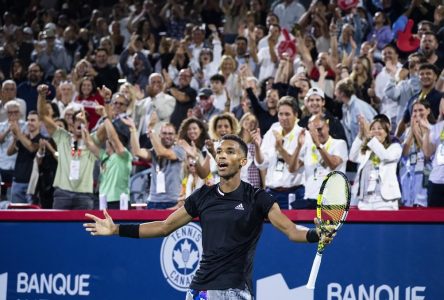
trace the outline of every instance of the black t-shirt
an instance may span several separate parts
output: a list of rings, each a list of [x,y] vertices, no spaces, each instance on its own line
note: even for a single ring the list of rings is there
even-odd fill
[[[240,186],[233,192],[223,194],[219,189],[219,185],[214,185],[209,187],[205,185],[194,192],[185,202],[185,210],[193,217],[199,217],[203,236],[203,253],[199,268],[192,281],[190,288],[198,290],[222,290],[232,288],[244,289],[246,285],[252,292],[252,278],[253,260],[257,243],[261,233],[264,220],[275,201],[271,196],[261,189],[257,189],[245,182],[241,182]]]
[[[27,183],[29,182],[33,166],[33,161],[37,152],[31,152],[25,147],[23,145],[20,141],[17,141],[16,145],[18,149],[17,157],[15,166],[14,175],[14,181],[18,183]],[[39,133],[33,139],[32,137],[31,142],[38,145],[39,141],[42,137]]]
[[[181,88],[177,88],[179,92],[185,93],[188,97],[189,100],[186,102],[180,102],[176,99],[176,104],[173,112],[170,117],[170,122],[175,126],[176,130],[178,130],[183,120],[187,118],[188,109],[192,109],[195,106],[196,102],[197,93],[196,90],[189,86],[188,86]]]
[[[110,65],[105,66],[107,67],[101,68],[97,66],[94,67],[97,73],[97,75],[94,79],[95,85],[101,88],[103,84],[104,85],[110,89],[113,93],[117,92],[118,88],[118,81],[120,77],[120,76],[119,72],[117,68]]]

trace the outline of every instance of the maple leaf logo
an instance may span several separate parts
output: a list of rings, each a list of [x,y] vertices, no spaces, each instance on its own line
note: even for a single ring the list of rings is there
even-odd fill
[[[185,275],[188,273],[187,270],[188,269],[192,270],[194,265],[199,259],[198,251],[190,249],[192,245],[188,242],[188,239],[185,239],[183,243],[180,244],[180,249],[181,250],[177,249],[173,251],[173,258],[174,262],[178,265],[178,269],[183,269],[183,271]]]

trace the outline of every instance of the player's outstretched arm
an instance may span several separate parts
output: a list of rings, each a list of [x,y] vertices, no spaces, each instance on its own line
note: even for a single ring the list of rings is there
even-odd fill
[[[302,226],[297,226],[285,215],[281,211],[277,203],[274,203],[268,214],[268,218],[274,227],[284,233],[291,241],[296,242],[307,242],[307,233],[309,228]]]
[[[143,238],[157,237],[166,236],[177,229],[190,222],[192,218],[187,212],[184,207],[182,207],[173,213],[165,220],[145,223],[138,225],[123,225],[115,224],[106,210],[104,212],[105,219],[101,219],[88,213],[84,215],[94,221],[94,222],[84,224],[85,230],[91,233],[91,235],[99,235],[103,236],[118,235],[126,237]]]

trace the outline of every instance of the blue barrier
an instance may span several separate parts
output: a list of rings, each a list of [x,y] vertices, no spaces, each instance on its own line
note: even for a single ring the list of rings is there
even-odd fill
[[[26,218],[26,222],[4,219],[0,224],[0,300],[75,299],[184,299],[184,291],[197,267],[197,258],[201,256],[200,239],[200,228],[198,223],[193,223],[167,238],[138,240],[115,237],[92,237],[85,232],[77,216],[69,221],[32,220]],[[424,299],[435,300],[444,299],[444,290],[441,285],[444,274],[444,237],[443,222],[417,223],[404,220],[400,223],[393,221],[368,223],[364,218],[360,223],[355,213],[356,222],[344,225],[333,244],[325,251],[314,294],[306,290],[305,286],[316,250],[316,245],[290,243],[286,237],[269,224],[265,224],[255,259],[254,281],[257,300],[285,299],[372,300],[417,300]]]

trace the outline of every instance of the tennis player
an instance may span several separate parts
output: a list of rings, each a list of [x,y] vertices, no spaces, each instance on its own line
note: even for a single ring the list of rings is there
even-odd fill
[[[252,299],[252,278],[253,260],[257,243],[260,236],[265,217],[269,219],[274,226],[285,234],[292,242],[318,242],[320,238],[327,244],[333,239],[327,234],[321,233],[319,229],[311,229],[301,226],[297,226],[284,215],[273,198],[263,190],[254,188],[249,184],[240,180],[240,170],[247,162],[247,145],[237,135],[227,135],[222,138],[220,146],[216,149],[216,159],[219,175],[221,179],[219,184],[208,186],[204,185],[187,198],[184,207],[177,210],[165,220],[146,223],[136,225],[126,224],[119,225],[114,223],[108,213],[104,210],[105,220],[90,214],[85,215],[95,222],[84,224],[85,229],[93,235],[118,235],[122,237],[141,238],[161,237],[166,236],[187,223],[191,222],[193,218],[199,217],[203,235],[203,253],[199,268],[194,276],[185,300],[204,299],[212,300],[221,299],[229,299],[248,300]]]

